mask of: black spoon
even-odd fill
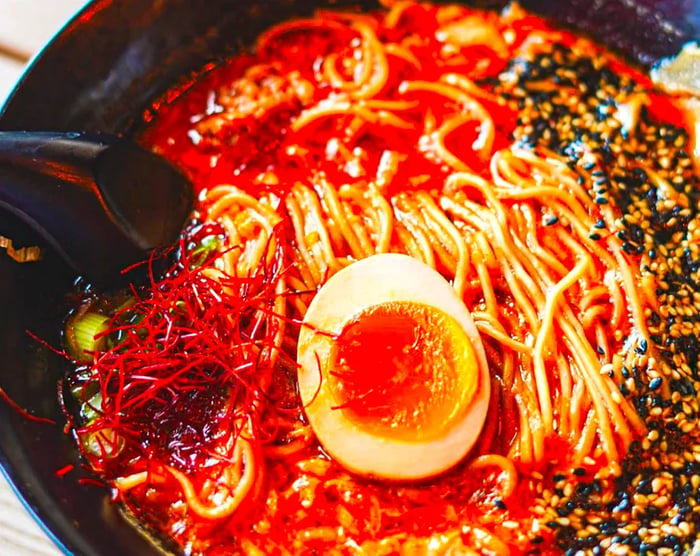
[[[117,284],[124,268],[146,259],[151,251],[175,243],[192,208],[194,195],[192,186],[185,176],[163,159],[129,140],[111,135],[57,132],[0,132],[0,205],[19,216],[44,238],[69,265],[92,282]]]

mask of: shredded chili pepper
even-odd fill
[[[0,396],[10,407],[24,418],[35,422],[48,424],[55,425],[56,421],[50,418],[36,416],[30,413],[24,408],[15,401],[7,394],[5,390],[0,387]]]
[[[224,434],[240,434],[240,430],[223,432],[218,424],[227,423],[237,427],[249,419],[255,419],[266,399],[261,386],[271,372],[269,354],[277,349],[273,341],[277,324],[272,306],[276,297],[275,284],[283,266],[280,253],[250,276],[227,276],[216,269],[217,255],[195,266],[186,244],[198,239],[191,237],[182,239],[179,249],[180,258],[161,280],[153,278],[143,294],[136,292],[134,301],[115,312],[105,333],[112,341],[112,348],[95,354],[85,373],[72,375],[79,403],[96,416],[75,430],[82,442],[96,442],[98,449],[86,450],[85,455],[93,468],[105,470],[107,477],[120,475],[121,462],[137,458],[187,470],[195,470],[216,452],[214,447]],[[212,232],[207,228],[198,230],[200,235]]]
[[[71,472],[74,468],[73,464],[69,464],[62,467],[55,472],[55,475],[60,478],[66,475]]]

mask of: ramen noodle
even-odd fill
[[[175,263],[146,287],[100,299],[90,290],[71,316],[66,335],[76,365],[63,382],[80,410],[66,412],[89,468],[107,482],[115,499],[152,530],[177,543],[185,554],[569,554],[677,553],[690,549],[699,532],[700,441],[698,417],[700,218],[695,115],[685,108],[688,100],[660,92],[643,73],[587,39],[557,28],[513,5],[499,15],[456,5],[392,2],[382,12],[325,11],[269,28],[251,49],[176,87],[147,113],[140,141],[170,159],[191,177],[200,195],[191,224],[175,250]],[[332,331],[306,314],[325,314],[335,302],[313,304],[317,295],[339,303],[344,295],[385,299],[388,304],[357,306],[353,330]],[[474,435],[473,445],[455,445],[456,464],[426,447],[455,437],[445,416],[464,394],[466,408],[484,399],[480,422],[461,413],[453,419]],[[415,276],[436,271],[474,328],[454,328],[450,310],[428,309],[434,288]],[[393,261],[402,253],[421,263],[387,285],[366,277],[362,261]],[[380,440],[375,448],[350,449],[362,462],[336,456],[369,420]],[[336,345],[334,364],[310,349],[310,365],[300,360],[308,336]],[[311,413],[329,383],[344,399],[324,413]],[[418,447],[415,457],[377,471],[399,447]],[[396,357],[420,361],[400,376],[393,372]],[[330,283],[345,276],[349,287],[333,298]],[[338,425],[327,439],[319,431],[329,419]],[[399,303],[391,300],[399,285],[407,292]],[[429,458],[438,461],[433,471],[419,471]],[[305,393],[302,376],[317,388]],[[469,364],[454,363],[469,350]]]

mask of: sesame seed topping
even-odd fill
[[[550,531],[565,554],[679,554],[690,551],[700,535],[700,371],[700,183],[687,150],[689,143],[687,131],[668,123],[654,120],[646,106],[641,106],[635,127],[627,129],[616,118],[617,108],[648,92],[625,73],[611,71],[606,54],[593,54],[575,46],[554,45],[551,49],[512,62],[507,75],[518,77],[513,84],[499,83],[497,92],[515,101],[525,112],[514,134],[523,144],[544,147],[567,159],[567,164],[579,174],[579,182],[602,211],[615,210],[616,219],[597,221],[588,237],[598,242],[604,229],[621,241],[624,255],[639,263],[640,279],[654,301],[645,309],[649,338],[629,337],[630,348],[615,367],[601,369],[620,389],[615,399],[630,401],[648,429],[646,436],[632,442],[619,470],[599,470],[588,460],[572,470],[558,470],[546,484],[535,507],[542,526]],[[623,331],[616,330],[615,341],[626,341]],[[606,358],[606,351],[599,345],[598,356]],[[552,217],[545,224],[554,226],[559,219]],[[538,543],[532,540],[534,554]],[[555,86],[542,86],[548,81]]]

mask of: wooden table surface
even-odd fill
[[[85,0],[0,0],[0,105],[21,75],[27,63],[79,8],[85,4]],[[61,553],[25,509],[4,478],[0,477],[0,556],[57,556]]]

